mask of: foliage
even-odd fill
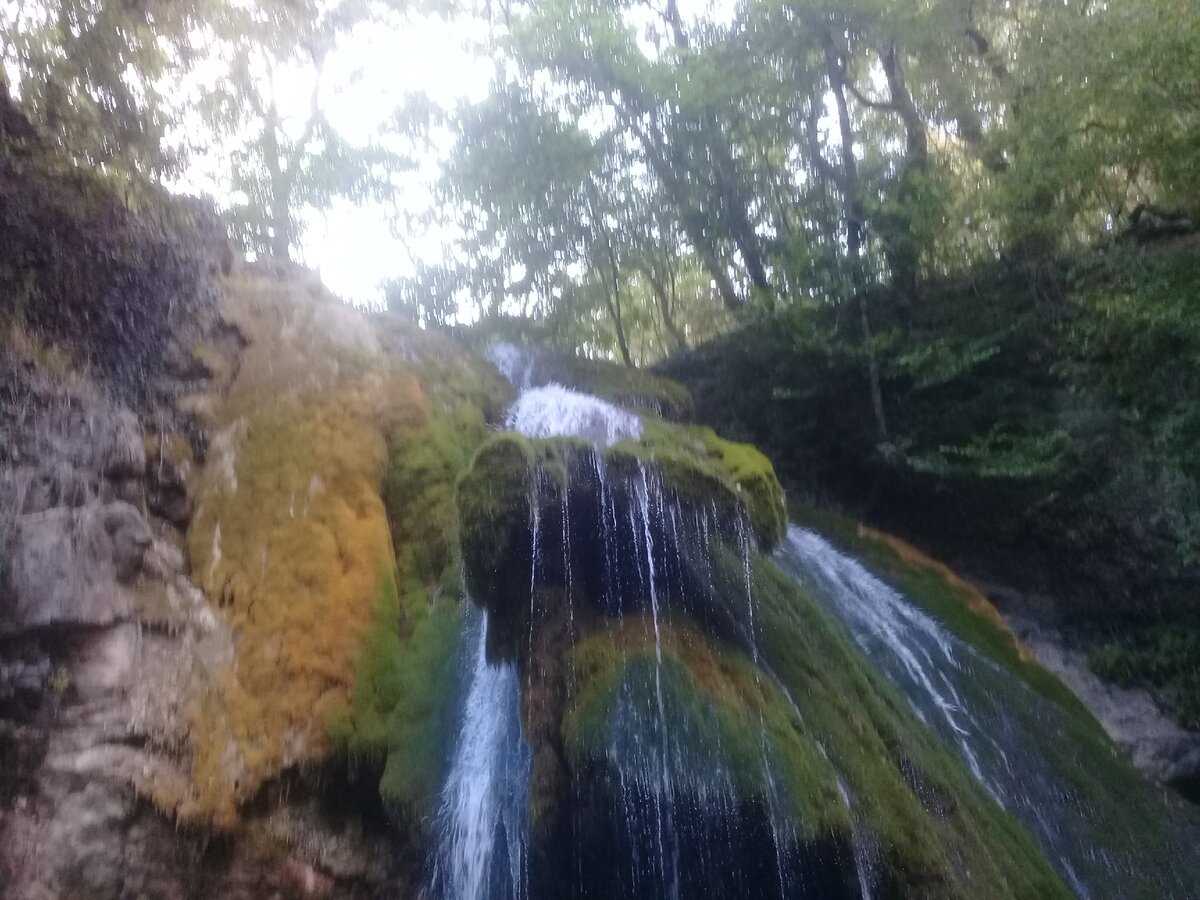
[[[1200,387],[1200,244],[1191,239],[1169,246],[1147,253],[1124,247],[1098,257],[1079,274],[1079,285],[1072,298],[1072,318],[1066,330],[1069,354],[1062,363],[1072,381],[1089,385],[1109,398],[1129,424],[1146,434],[1159,454],[1182,473],[1193,478],[1200,476],[1200,410],[1195,403]]]
[[[374,25],[373,5],[363,0],[341,0],[335,3],[260,0],[248,9],[233,9],[216,34],[229,65],[221,78],[203,100],[201,111],[216,136],[237,141],[231,155],[233,196],[238,197],[229,213],[232,232],[244,249],[256,255],[288,260],[298,241],[304,212],[328,208],[335,196],[357,201],[385,198],[391,191],[389,173],[403,164],[399,157],[377,145],[358,147],[344,140],[330,124],[325,110],[331,102],[324,81],[326,60],[340,40],[352,40],[356,30]],[[285,81],[293,91],[298,84],[309,88],[308,108],[297,113],[279,101]]]
[[[165,142],[174,113],[165,94],[172,80],[180,77],[191,54],[190,35],[219,4],[200,0],[152,0],[135,4],[120,0],[7,3],[0,13],[0,93],[7,100],[6,69],[23,107],[65,157],[74,161],[153,177],[171,172],[180,163]]]
[[[432,267],[395,295],[414,301],[434,289],[442,314],[463,301],[493,315],[517,313],[541,317],[558,339],[636,363],[668,354],[730,325],[705,309],[795,306],[813,298],[855,316],[849,339],[873,369],[870,304],[853,307],[872,286],[890,285],[915,305],[926,280],[954,275],[999,257],[1038,258],[1078,248],[1133,223],[1147,204],[1192,210],[1197,204],[1195,53],[1200,17],[1186,0],[1091,4],[1084,15],[1057,3],[1010,4],[936,0],[919,7],[882,0],[751,2],[723,18],[662,4],[555,2],[512,6],[494,49],[512,62],[484,101],[455,112],[457,143],[444,171],[444,194],[462,235],[455,265]],[[935,338],[902,354],[900,364],[974,365],[991,352],[986,341],[956,350]],[[684,272],[693,286],[678,290]]]
[[[1098,643],[1089,653],[1089,665],[1101,677],[1126,687],[1148,687],[1160,703],[1183,727],[1200,730],[1200,628],[1194,622],[1157,625],[1123,634]]]

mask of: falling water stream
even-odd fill
[[[753,539],[744,517],[731,523],[714,507],[682,507],[653,468],[639,465],[634,478],[614,479],[606,469],[602,449],[643,432],[638,415],[554,383],[532,387],[530,358],[515,348],[498,347],[491,358],[521,391],[506,418],[507,429],[532,438],[572,437],[593,448],[586,466],[564,477],[589,479],[599,499],[591,509],[570,510],[568,487],[561,488],[562,560],[559,564],[572,636],[576,626],[571,543],[575,516],[594,516],[584,531],[602,562],[600,596],[591,599],[607,617],[630,613],[629,596],[643,597],[640,613],[653,654],[631,666],[643,679],[626,679],[617,692],[604,756],[618,812],[600,824],[572,819],[572,830],[608,831],[598,844],[629,848],[630,859],[606,859],[601,845],[575,848],[592,873],[575,875],[577,896],[663,897],[724,896],[779,898],[827,896],[796,874],[796,837],[776,789],[774,765],[762,721],[763,810],[746,810],[719,734],[705,733],[681,711],[665,686],[664,626],[672,607],[700,622],[712,611],[688,608],[688,597],[712,582],[714,535],[736,533],[746,563],[746,606],[718,622],[753,658],[756,677],[771,679],[758,654],[749,562]],[[1053,704],[945,630],[941,624],[815,533],[792,527],[775,558],[846,630],[865,656],[906,698],[916,716],[953,748],[989,795],[1023,822],[1067,884],[1081,897],[1124,896],[1125,887],[1162,898],[1195,896],[1184,875],[1174,875],[1172,861],[1187,858],[1189,872],[1200,866],[1197,849],[1167,836],[1149,857],[1124,835],[1125,825],[1090,799],[1086,764],[1072,757],[1065,719]],[[464,621],[460,723],[442,793],[430,886],[432,896],[449,900],[518,900],[532,895],[528,800],[533,758],[521,727],[522,678],[515,663],[488,662],[488,613],[472,609]],[[872,897],[878,851],[869,828],[860,827],[856,801],[839,775],[837,789],[855,828],[851,847],[857,897]],[[544,558],[539,499],[532,496],[532,559],[529,583],[531,622],[544,570],[558,562]],[[598,816],[595,800],[576,783],[572,802]],[[596,888],[580,883],[598,871],[609,881]]]
[[[527,882],[526,801],[531,761],[529,749],[521,734],[518,712],[519,684],[514,665],[490,665],[486,659],[487,615],[472,608],[467,614],[463,662],[468,685],[459,731],[439,814],[437,855],[434,861],[433,888],[438,895],[469,900],[524,896]]]
[[[917,716],[954,748],[976,779],[1000,805],[1017,816],[1032,833],[1062,877],[1080,897],[1117,896],[1196,897],[1200,888],[1189,880],[1200,859],[1193,826],[1182,823],[1150,843],[1132,831],[1138,827],[1135,809],[1099,803],[1088,761],[1076,755],[1077,743],[1057,705],[950,633],[940,623],[822,537],[809,530],[791,526],[777,555],[784,568],[808,587],[825,610],[845,626],[861,650],[905,696]],[[1148,785],[1135,803],[1154,804]]]

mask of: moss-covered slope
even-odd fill
[[[234,632],[237,656],[218,677],[219,689],[200,699],[193,713],[193,791],[177,807],[183,816],[232,824],[240,807],[287,767],[314,763],[336,750],[383,768],[383,794],[418,818],[426,812],[438,765],[437,736],[458,628],[457,547],[452,490],[457,472],[485,432],[484,412],[502,405],[505,387],[495,373],[465,356],[426,346],[421,336],[369,319],[325,294],[318,284],[250,267],[226,282],[223,315],[243,343],[221,396],[196,397],[190,406],[212,433],[206,461],[195,480],[196,511],[187,533],[196,578]]]
[[[489,610],[489,653],[514,661],[523,676],[522,721],[534,758],[530,800],[535,888],[593,897],[589,874],[662,849],[637,843],[663,825],[641,818],[668,806],[688,818],[668,828],[680,854],[730,854],[724,864],[696,863],[754,880],[775,866],[782,880],[811,878],[832,896],[853,895],[866,875],[854,869],[855,850],[866,840],[878,858],[872,883],[889,895],[920,897],[1049,897],[1069,894],[1028,834],[988,797],[959,760],[938,742],[812,600],[764,554],[786,530],[783,497],[768,461],[752,448],[725,442],[708,430],[646,417],[641,437],[601,449],[572,439],[532,440],[505,433],[486,442],[459,481],[457,496],[467,577],[473,597]],[[777,828],[777,858],[765,853],[770,844],[742,845],[731,831],[769,834]]]

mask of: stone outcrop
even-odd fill
[[[378,804],[333,803],[340,792],[375,792],[373,781],[361,790],[318,753],[305,758],[306,774],[275,763],[260,772],[233,816],[216,824],[206,813],[196,760],[211,734],[200,715],[229,686],[243,647],[243,624],[230,617],[194,566],[186,535],[205,498],[197,486],[238,474],[236,432],[226,434],[227,454],[215,421],[249,343],[234,323],[216,318],[184,327],[175,361],[157,371],[154,391],[113,390],[104,367],[81,366],[70,351],[14,324],[0,339],[0,556],[0,880],[5,898],[262,897],[355,897],[402,891],[414,867],[400,855]],[[378,353],[378,338],[368,320],[322,294],[312,305],[323,330],[358,353]],[[280,300],[314,296],[306,275],[264,272],[260,276]],[[375,493],[385,558],[389,552],[377,469]],[[372,568],[369,610],[378,573]]]
[[[1062,680],[1087,706],[1113,740],[1127,751],[1135,766],[1157,781],[1177,785],[1184,789],[1200,781],[1200,734],[1182,728],[1164,714],[1147,691],[1134,688],[1125,688],[1105,682],[1089,670],[1086,652],[1072,646],[1059,631],[1019,616],[1009,616],[1013,629],[1042,665]]]

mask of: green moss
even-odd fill
[[[351,711],[331,729],[335,745],[350,756],[384,763],[380,792],[387,805],[413,824],[422,823],[433,810],[436,791],[442,774],[448,726],[449,695],[453,687],[453,671],[463,608],[456,598],[448,597],[421,605],[412,601],[423,590],[416,583],[405,586],[408,607],[402,614],[400,592],[390,572],[382,574],[374,618],[357,665],[355,688]]]
[[[1021,897],[1070,896],[1026,832],[986,796],[958,759],[915,719],[905,701],[873,671],[808,596],[767,558],[756,555],[753,566],[754,589],[760,618],[764,658],[792,699],[804,733],[821,742],[836,765],[862,816],[877,832],[889,868],[908,896]],[[740,559],[723,560],[725,568],[741,567]]]
[[[631,617],[581,642],[571,651],[575,692],[571,708],[563,723],[563,743],[574,767],[606,758],[617,726],[614,720],[622,695],[637,709],[650,710],[656,706],[655,685],[661,683],[665,713],[681,760],[691,769],[682,776],[698,783],[727,773],[740,800],[760,799],[769,793],[767,760],[794,818],[808,827],[810,837],[832,830],[848,832],[851,822],[838,794],[835,770],[797,720],[782,694],[740,651],[714,646],[685,621],[662,623],[662,667],[657,679],[653,626],[642,619]],[[649,734],[622,736],[644,747],[658,739],[652,727]],[[765,749],[761,736],[764,728],[767,736]]]
[[[694,418],[694,405],[690,392],[680,383],[654,374],[645,370],[632,368],[607,361],[564,356],[544,359],[540,366],[541,374],[568,387],[589,393],[625,407],[649,411],[666,419],[682,422]]]
[[[1020,645],[1004,624],[972,600],[970,587],[949,578],[943,568],[903,558],[895,547],[874,533],[863,529],[853,520],[832,511],[791,503],[789,511],[793,521],[812,527],[935,617],[951,632],[1021,679],[1041,695],[1055,702],[1079,721],[1081,726],[1102,736],[1102,729],[1082,702],[1056,677],[1021,651]]]
[[[487,433],[482,413],[477,407],[465,404],[448,411],[434,408],[419,426],[405,423],[392,430],[383,493],[400,570],[411,570],[422,584],[442,583],[452,587],[457,577],[457,538],[454,487],[458,474],[466,468],[473,450]]]
[[[477,452],[469,468],[459,480],[456,491],[457,502],[462,531],[461,541],[468,587],[474,597],[483,602],[508,596],[511,579],[507,578],[514,560],[525,560],[531,557],[530,500],[535,470],[536,456],[531,442],[514,434],[500,434],[488,440]]]
[[[448,410],[471,408],[480,411],[487,422],[496,422],[514,397],[514,388],[495,368],[448,331],[435,328],[424,328],[397,315],[381,314],[375,317],[376,327],[386,353],[405,360],[406,366],[418,376],[425,391],[440,406]]]
[[[871,669],[836,626],[801,589],[766,557],[755,553],[751,572],[762,636],[763,670],[757,671],[745,652],[710,640],[684,619],[670,618],[659,623],[662,664],[658,670],[653,626],[643,618],[628,617],[584,638],[570,653],[573,698],[562,724],[562,741],[572,768],[590,772],[610,758],[615,739],[629,742],[624,752],[654,752],[655,728],[637,735],[638,718],[616,720],[622,709],[655,710],[656,675],[679,758],[688,761],[697,781],[727,772],[740,799],[760,798],[766,789],[764,758],[806,840],[834,835],[849,841],[852,816],[840,797],[839,780],[853,799],[855,817],[877,837],[887,882],[898,896],[947,897],[1067,897],[1067,891],[1024,829],[985,794],[958,758],[916,719],[904,699]],[[716,580],[741,583],[742,557],[727,549],[716,558]]]
[[[768,548],[777,546],[786,529],[785,498],[771,462],[752,446],[723,440],[707,427],[678,425],[647,417],[644,421],[641,440],[620,442],[608,451],[608,458],[616,462],[641,461],[654,466],[669,485],[685,499],[705,504],[726,497],[734,504],[744,508],[762,545]]]

